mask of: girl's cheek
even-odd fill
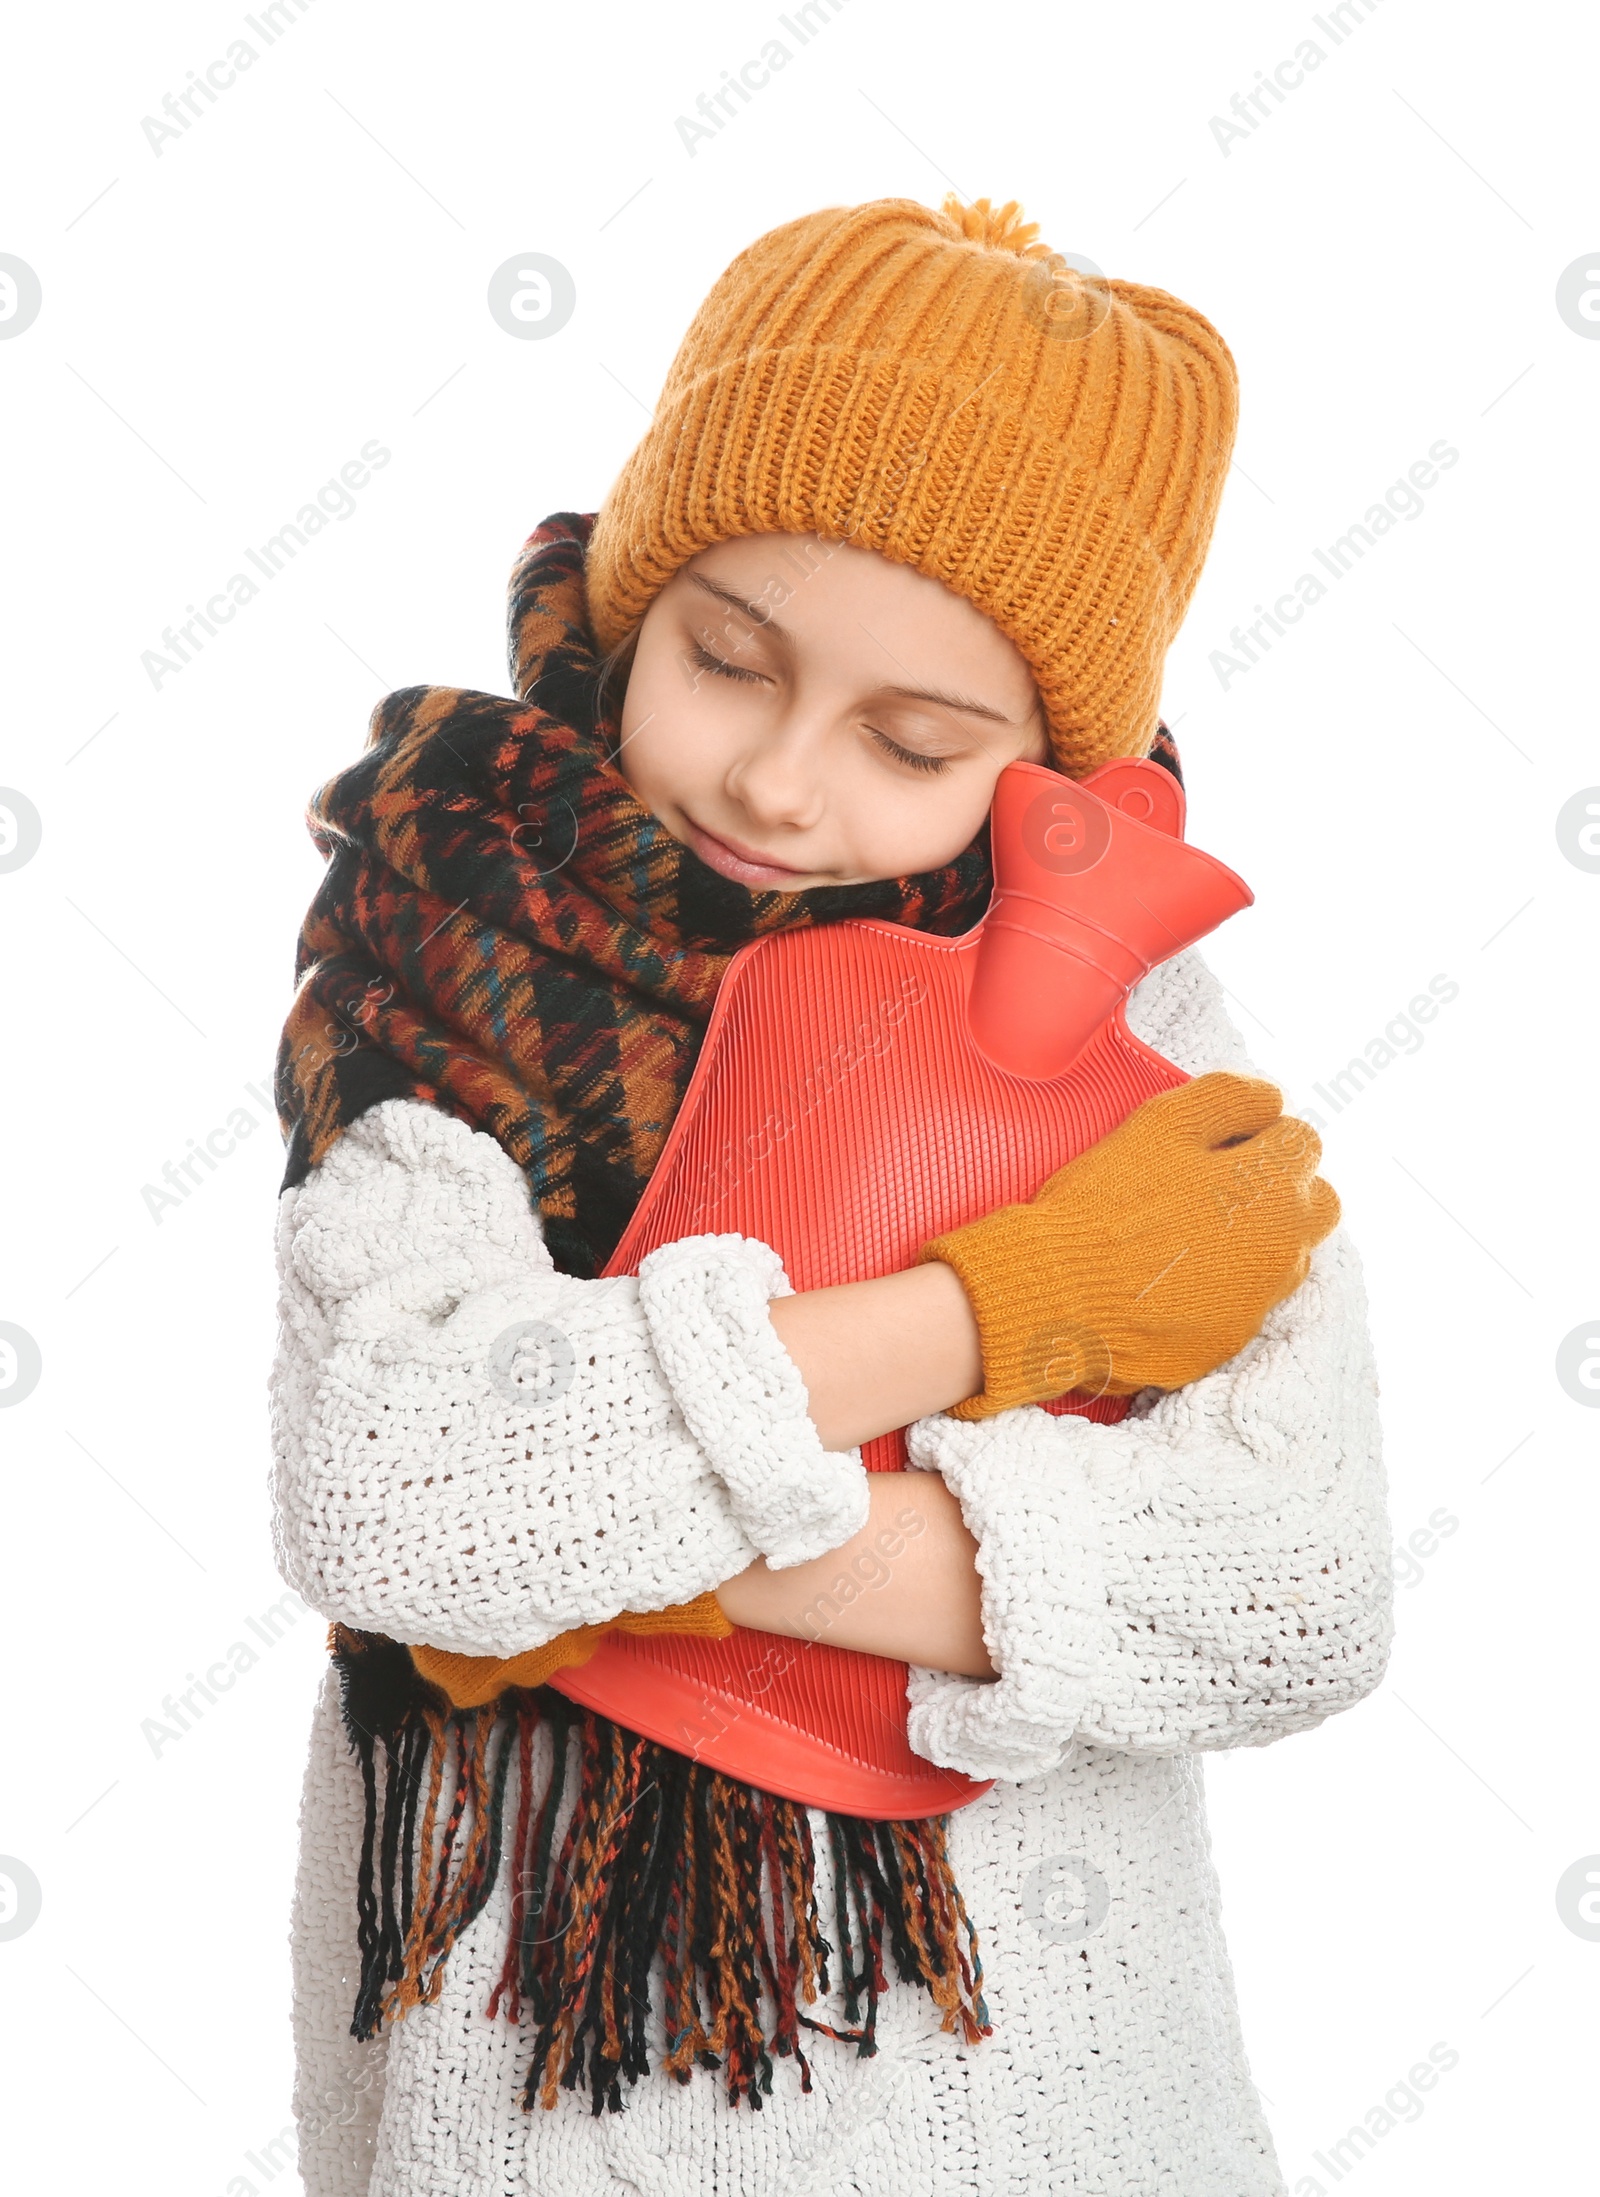
[[[939,869],[958,858],[975,836],[977,827],[968,830],[957,822],[940,831],[931,831],[924,817],[895,831],[880,826],[874,831],[856,836],[852,873],[884,879]]]
[[[687,697],[681,688],[661,698],[661,706],[643,714],[637,735],[624,743],[623,758],[634,757],[634,767],[630,782],[647,804],[659,809],[664,804],[695,808],[699,796],[722,781],[731,759],[719,711],[702,707],[698,698]]]

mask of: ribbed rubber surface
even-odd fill
[[[964,1001],[983,925],[954,941],[884,923],[859,921],[770,935],[743,948],[726,971],[699,1061],[660,1162],[606,1273],[631,1273],[654,1246],[688,1234],[737,1231],[773,1244],[798,1292],[902,1270],[929,1236],[1032,1194],[1051,1173],[1106,1134],[1150,1095],[1188,1079],[1128,1033],[1120,1010],[1098,1030],[1068,1075],[1044,1083],[1000,1071],[969,1042]],[[883,1819],[946,1812],[988,1788],[912,1754],[906,1742],[905,1663],[740,1629],[728,1641],[612,1636],[589,1661],[552,1681],[572,1698],[741,1780],[810,1804]],[[1114,1422],[1126,1414],[1126,1399],[1063,1399],[1045,1407]],[[903,1430],[863,1446],[870,1470],[904,1469]]]

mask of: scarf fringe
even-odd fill
[[[522,2105],[547,2109],[587,2080],[593,2114],[624,2111],[620,2078],[634,2084],[650,2072],[646,2035],[652,1962],[661,1956],[666,2020],[660,2068],[686,2085],[696,2068],[725,2069],[728,2103],[759,2109],[772,2088],[773,2055],[794,2057],[805,2093],[813,2088],[802,2026],[875,2055],[878,2002],[888,1987],[885,1945],[899,1980],[925,1987],[942,2013],[941,2028],[973,2044],[991,2033],[976,1933],[949,1868],[946,1816],[887,1823],[827,1812],[845,2028],[833,2027],[800,2011],[827,1991],[835,1943],[824,1934],[815,1896],[813,1840],[807,1808],[725,1776],[576,1704],[553,1688],[511,1689],[483,1709],[457,1710],[419,1675],[406,1649],[383,1636],[333,1624],[328,1641],[340,1678],[345,1729],[361,1767],[365,1806],[357,1895],[360,1978],[350,2034],[364,2040],[440,1994],[447,1954],[489,1900],[503,1865],[514,1872],[509,1945],[485,2014],[535,2027]],[[534,1793],[534,1742],[541,1721],[550,1729],[554,1764],[543,1795]],[[555,1836],[575,1752],[574,1807],[558,1850]]]

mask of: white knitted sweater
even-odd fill
[[[926,1992],[895,1982],[880,2008],[877,2057],[804,2031],[815,2089],[783,2058],[761,2112],[729,2107],[716,2074],[624,2086],[625,2112],[594,2118],[580,2093],[525,2115],[517,2099],[531,2035],[482,2016],[508,1931],[506,1881],[450,1955],[442,1997],[366,2045],[351,2040],[360,1787],[329,1674],[315,1715],[292,1930],[301,2171],[308,2197],[780,2197],[1035,2197],[1284,2197],[1241,2040],[1203,1812],[1201,1751],[1273,1742],[1363,1698],[1381,1679],[1390,1640],[1392,1578],[1372,1355],[1358,1258],[1342,1226],[1314,1251],[1311,1276],[1232,1361],[1178,1393],[1142,1392],[1118,1427],[1023,1407],[976,1425],[933,1414],[911,1430],[912,1464],[944,1474],[979,1544],[985,1634],[998,1681],[912,1670],[910,1743],[928,1758],[999,1782],[951,1819],[950,1860],[980,1938],[993,2035],[970,2047],[941,2032]],[[861,1457],[821,1449],[803,1386],[763,1307],[790,1286],[771,1247],[734,1235],[694,1237],[651,1253],[637,1278],[577,1280],[554,1269],[521,1171],[492,1139],[427,1106],[396,1099],[363,1115],[279,1207],[282,1330],[273,1381],[278,1557],[285,1579],[326,1617],[467,1653],[509,1656],[576,1624],[693,1598],[756,1559],[793,1564],[849,1539],[867,1516]],[[1192,948],[1152,973],[1129,1002],[1134,1032],[1188,1072],[1251,1067],[1210,972]],[[523,1324],[546,1378],[520,1384],[511,1331]],[[819,1911],[833,1912],[826,1838],[814,1813]],[[837,1994],[812,2013],[843,2026]]]

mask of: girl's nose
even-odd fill
[[[728,770],[727,791],[742,805],[754,825],[768,830],[781,825],[809,829],[820,820],[826,805],[825,747],[822,729],[787,720],[765,727]]]

